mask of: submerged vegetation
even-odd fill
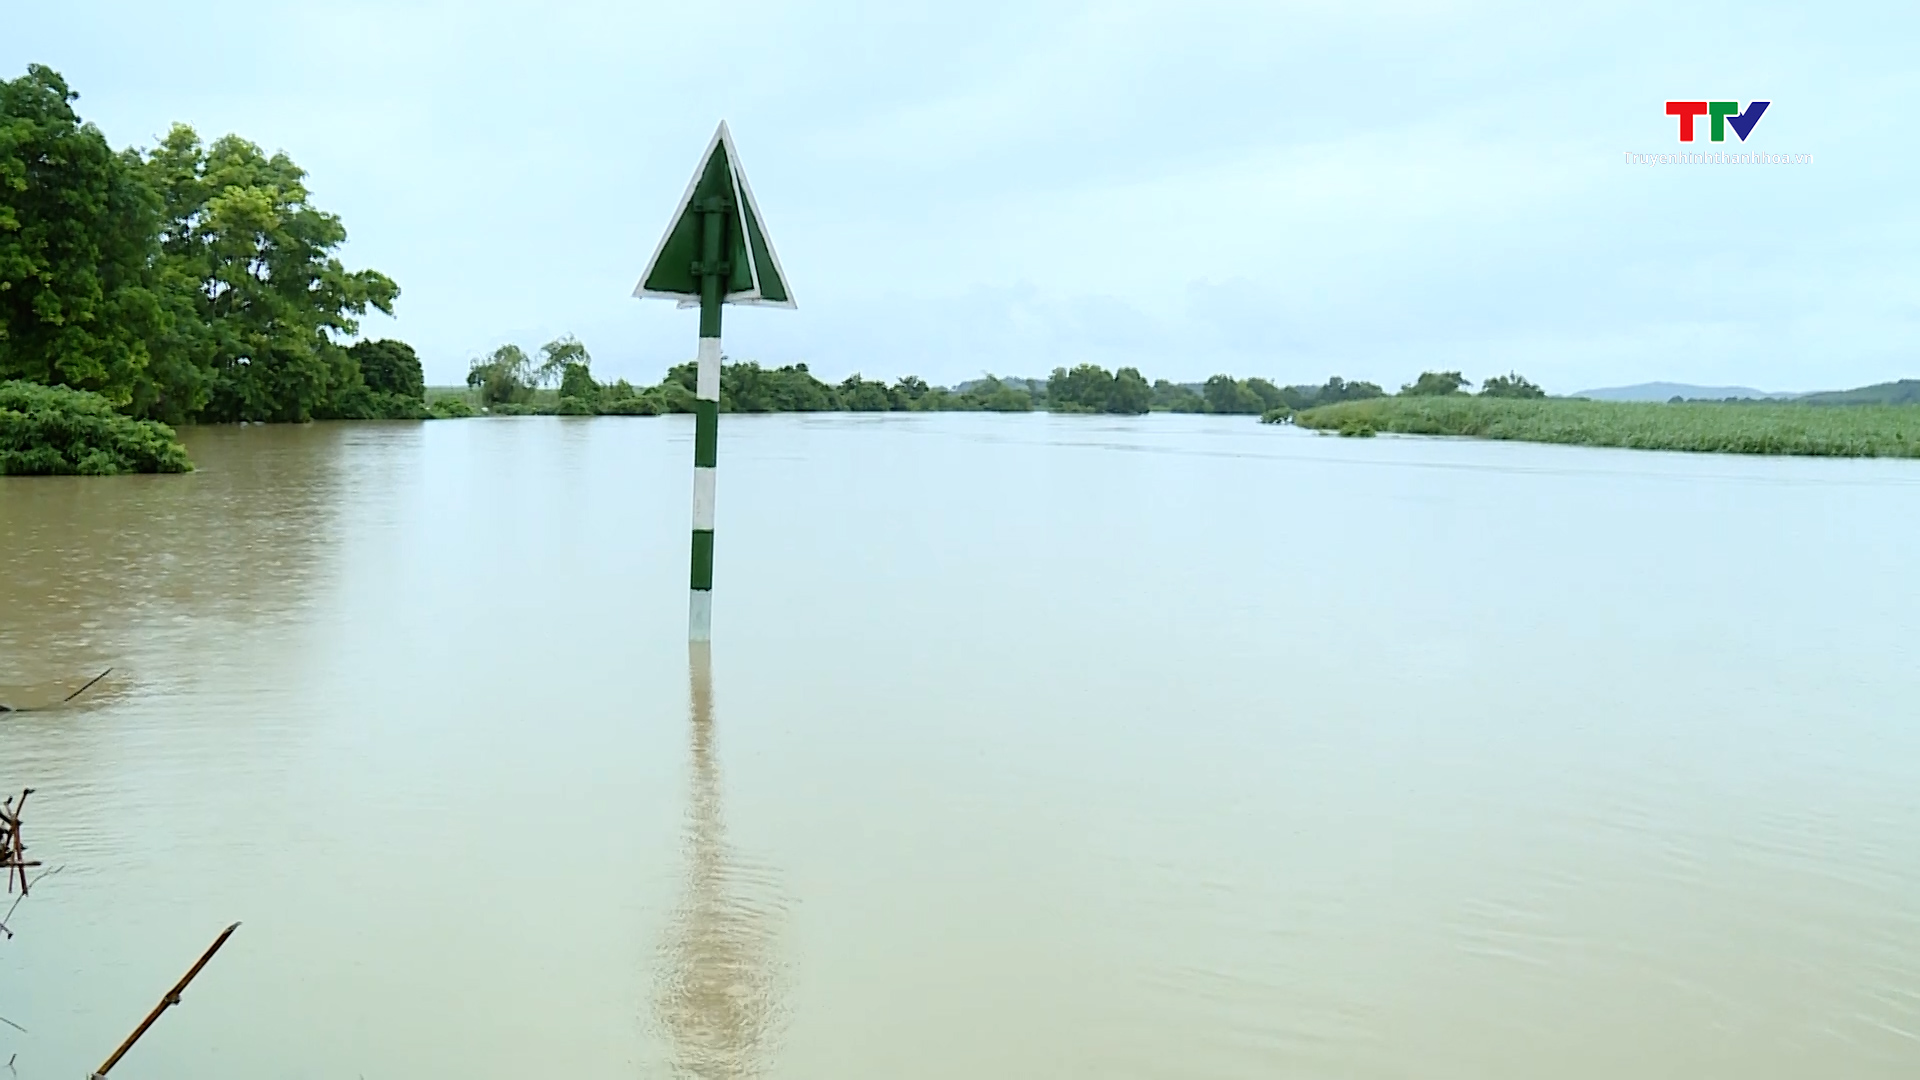
[[[172,429],[155,421],[135,420],[116,411],[102,396],[60,387],[52,387],[17,381],[0,382],[0,475],[107,475],[135,472],[158,473],[189,471],[192,467]]]
[[[1415,435],[1466,436],[1489,439],[1641,449],[1752,454],[1871,457],[1920,457],[1920,408],[1901,406],[1818,407],[1798,404],[1644,403],[1604,402],[1579,399],[1522,399],[1455,394],[1444,396],[1404,396],[1326,406],[1302,412],[1293,419],[1299,427],[1348,435],[1375,431]]]

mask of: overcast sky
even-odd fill
[[[1557,392],[1658,379],[1792,391],[1920,376],[1920,164],[1907,103],[1920,94],[1920,5],[1807,3],[1641,4],[1246,2],[653,4],[536,2],[249,4],[11,3],[0,53],[5,78],[38,61],[60,70],[82,96],[77,107],[117,145],[151,146],[174,120],[285,151],[308,172],[316,203],[345,219],[348,266],[379,268],[402,286],[396,319],[370,318],[366,332],[413,342],[434,382],[459,382],[471,357],[509,340],[528,347],[570,331],[592,350],[597,375],[648,381],[693,354],[696,314],[629,295],[717,121],[727,119],[800,306],[797,311],[728,309],[728,354],[769,364],[805,361],[821,376],[919,374],[939,383],[1089,361],[1187,381],[1222,371],[1304,383],[1335,373],[1396,386],[1426,368],[1459,368],[1474,380],[1515,368]],[[1625,153],[1681,151],[1667,99],[1771,100],[1750,141],[1687,148],[1813,154],[1804,166],[1629,166]]]

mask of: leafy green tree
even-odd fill
[[[1450,372],[1423,372],[1415,382],[1402,387],[1401,394],[1405,396],[1447,396],[1464,392],[1462,387],[1470,385],[1470,380],[1465,379],[1459,371]]]
[[[917,404],[932,388],[920,377],[910,375],[901,377],[889,390],[889,395],[892,399],[894,410],[907,410],[915,408]]]
[[[478,390],[481,404],[488,407],[504,404],[524,404],[532,399],[534,387],[534,369],[530,358],[517,346],[509,343],[501,346],[485,357],[472,361],[466,384]]]
[[[895,408],[895,402],[885,383],[865,380],[857,373],[842,381],[835,394],[841,409],[857,412],[873,412],[890,411]]]
[[[1206,402],[1208,412],[1219,414],[1257,415],[1269,408],[1259,396],[1244,383],[1228,375],[1215,375],[1207,380],[1203,388],[1203,396]]]
[[[1123,367],[1116,372],[1109,393],[1106,409],[1109,413],[1128,415],[1143,415],[1149,412],[1152,404],[1153,389],[1138,369],[1131,367]]]
[[[1152,408],[1178,413],[1201,413],[1206,411],[1206,401],[1202,396],[1186,386],[1182,386],[1165,379],[1158,379],[1153,385],[1151,403]]]
[[[1313,404],[1331,404],[1340,402],[1372,399],[1386,396],[1385,392],[1378,384],[1362,381],[1348,382],[1337,376],[1331,376],[1325,385],[1316,392]]]
[[[71,104],[77,97],[57,73],[36,63],[23,77],[0,83],[0,377],[98,391],[116,406],[130,404],[151,360],[151,346],[167,334],[172,309],[159,294],[153,266],[160,204],[142,177],[137,159],[113,153],[99,129],[81,122]]]
[[[546,343],[540,349],[541,361],[534,370],[533,383],[537,386],[556,385],[562,380],[569,365],[579,365],[583,367],[590,365],[591,359],[584,345],[570,335]]]
[[[559,388],[559,396],[563,402],[570,399],[579,401],[590,405],[600,400],[603,388],[594,380],[587,363],[567,363],[563,367]]]
[[[1278,408],[1291,408],[1288,392],[1267,380],[1255,377],[1245,380],[1244,384],[1251,393],[1261,401],[1263,413]]]
[[[194,284],[194,313],[205,330],[210,383],[203,419],[301,421],[326,408],[330,394],[356,386],[354,361],[337,341],[358,331],[358,318],[371,308],[390,314],[399,288],[374,270],[348,271],[334,254],[347,237],[339,218],[311,206],[303,172],[284,154],[266,155],[255,145],[231,134],[205,146],[190,127],[175,124],[163,142],[145,157],[145,174],[162,203],[160,242],[163,274]]]
[[[1516,373],[1510,373],[1506,376],[1498,376],[1485,380],[1482,385],[1481,396],[1500,398],[1529,399],[1545,398],[1546,394],[1542,388]]]
[[[1052,410],[1060,412],[1106,412],[1112,394],[1114,375],[1094,364],[1082,363],[1071,369],[1057,367],[1051,373],[1047,383],[1047,399]]]
[[[374,392],[391,394],[425,401],[425,389],[423,368],[414,350],[407,344],[393,340],[360,341],[348,348],[348,354],[354,360],[367,387]]]

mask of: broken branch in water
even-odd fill
[[[26,848],[22,839],[21,822],[25,802],[35,789],[26,788],[18,798],[8,797],[0,806],[0,870],[5,870],[8,894],[12,892],[16,878],[23,897],[31,885],[26,871],[40,863],[26,859]]]
[[[70,703],[107,676],[114,670],[110,667],[103,672],[89,680],[79,688],[54,705],[37,707],[21,706],[17,707],[0,704],[0,714],[42,711]]]
[[[103,1077],[131,1048],[138,1039],[148,1030],[167,1008],[179,1004],[183,993],[189,984],[207,964],[240,924],[236,922],[224,930],[202,956],[172,989],[168,992],[134,1031],[94,1074],[94,1078]]]

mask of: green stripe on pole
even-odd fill
[[[717,427],[718,403],[710,401],[697,401],[694,408],[696,428],[695,434],[694,463],[695,467],[715,467],[717,463]]]
[[[691,588],[695,590],[708,591],[712,590],[714,547],[714,532],[705,530],[695,530],[692,535]]]

